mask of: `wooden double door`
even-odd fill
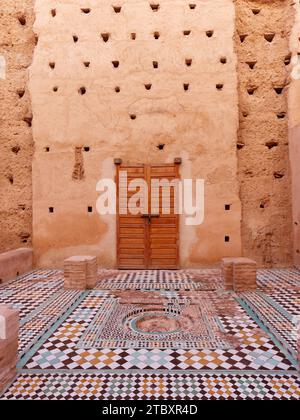
[[[176,210],[176,205],[178,198],[175,188],[166,189],[153,187],[153,182],[166,180],[173,183],[179,180],[179,165],[175,164],[155,165],[122,165],[117,166],[117,242],[117,252],[118,268],[123,269],[179,269],[179,217]],[[142,180],[145,188],[141,188],[135,185],[135,180]],[[138,213],[136,207],[137,203],[140,208]],[[140,199],[136,202],[137,192]]]

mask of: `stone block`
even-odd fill
[[[86,284],[88,289],[92,289],[96,286],[97,282],[98,267],[97,258],[98,257],[86,257]]]
[[[221,262],[221,267],[222,277],[226,290],[233,290],[237,292],[248,291],[256,290],[257,286],[257,263],[250,259],[242,257],[235,258],[223,258]]]
[[[19,323],[19,313],[17,310],[13,309],[8,306],[0,306],[0,394],[6,386],[10,383],[16,374],[16,367],[18,356],[18,345]]]
[[[65,260],[64,265],[64,274],[65,280],[64,285],[65,289],[72,290],[81,290],[90,289],[94,288],[97,282],[97,270],[98,272],[97,258],[89,256],[75,256]]]
[[[233,290],[233,267],[234,259],[232,258],[223,258],[221,262],[222,279],[223,279],[225,285],[225,289],[228,290]]]
[[[257,289],[257,263],[251,259],[243,258],[238,258],[234,260],[233,269],[233,285],[234,291],[238,292],[249,291],[253,291]]]
[[[32,270],[33,264],[33,252],[31,248],[21,248],[14,250],[10,251],[0,254],[0,284],[6,282],[15,278],[19,275],[24,274]]]

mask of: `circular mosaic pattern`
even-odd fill
[[[176,318],[168,315],[164,313],[154,312],[156,313],[150,313],[144,314],[139,317],[132,319],[129,325],[135,331],[144,334],[165,334],[176,333],[180,331],[180,324]]]

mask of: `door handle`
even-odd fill
[[[151,219],[154,218],[158,218],[161,216],[158,214],[142,214],[141,217],[145,219],[148,219],[148,223],[150,226],[151,222]]]

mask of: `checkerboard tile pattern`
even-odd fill
[[[274,344],[267,344],[259,349],[250,346],[246,349],[228,350],[196,350],[192,349],[186,350],[179,349],[175,350],[168,349],[164,350],[156,349],[151,350],[141,349],[130,349],[126,350],[120,349],[79,349],[75,351],[71,348],[60,347],[60,344],[55,343],[48,343],[32,357],[24,367],[28,369],[100,369],[110,370],[119,369],[128,370],[132,369],[147,370],[155,369],[174,370],[219,370],[255,370],[259,369],[270,370],[294,370],[294,368],[284,355],[278,349],[274,349]]]
[[[62,287],[63,281],[61,272],[57,270],[51,270],[47,271],[43,270],[37,270],[29,274],[20,277],[16,280],[0,286],[0,304],[10,305],[19,310],[20,316],[22,320],[28,316],[32,316],[33,311],[38,311],[40,307],[49,306],[50,302],[48,297],[62,291]]]
[[[221,287],[220,276],[219,270],[192,270],[181,270],[177,271],[155,270],[131,271],[120,272],[112,275],[110,271],[107,271],[107,276],[105,276],[105,269],[101,273],[101,281],[97,284],[97,289],[102,290],[106,289],[125,290],[201,290],[215,290]]]
[[[77,292],[64,292],[62,291],[53,297],[56,299],[50,298],[37,310],[33,312],[32,316],[27,317],[26,319],[22,320],[20,329],[19,342],[19,353],[20,357],[26,353],[38,339],[42,337],[45,332],[54,324],[59,320],[62,315],[66,312],[81,294]]]
[[[129,272],[99,272],[99,281],[96,290],[85,292],[63,291],[63,273],[58,270],[38,270],[0,287],[0,303],[12,305],[20,310],[21,321],[19,376],[1,398],[6,399],[218,399],[300,399],[299,377],[295,373],[296,366],[294,362],[296,337],[292,334],[293,318],[300,313],[299,291],[300,287],[300,272],[296,270],[260,270],[258,277],[258,291],[238,294],[224,292],[219,270],[190,270],[174,272],[163,271]],[[207,306],[208,313],[214,315],[221,333],[230,339],[231,347],[226,349],[218,348],[119,348],[79,347],[78,343],[97,315],[99,310],[109,299],[116,298],[118,290],[135,290],[158,291],[168,299],[185,296],[197,303],[200,296]],[[283,345],[277,345],[271,334]]]
[[[217,348],[213,350],[204,348],[166,349],[156,348],[152,349],[142,348],[81,348],[78,343],[93,321],[100,307],[114,296],[113,292],[101,291],[92,291],[87,296],[57,329],[53,333],[28,361],[24,367],[30,369],[167,369],[171,370],[178,369],[186,370],[191,369],[230,369],[234,370],[253,369],[264,369],[268,370],[285,369],[294,369],[291,363],[272,341],[241,307],[238,307],[238,318],[224,317],[225,333],[234,340],[236,338],[236,345],[228,349]]]
[[[52,372],[54,373],[22,373],[14,383],[3,396],[3,399],[63,400],[68,399],[93,400],[199,400],[242,400],[246,399],[253,400],[298,400],[300,396],[300,382],[297,375],[234,374],[173,374],[167,373],[139,374],[135,373],[89,374],[85,373],[69,374]]]
[[[288,351],[292,354],[295,359],[297,359],[297,330],[293,321],[296,311],[296,307],[293,311],[294,315],[291,314],[274,300],[263,293],[251,292],[239,294],[240,296],[249,308],[254,311],[256,315],[268,329]],[[298,312],[299,316],[300,312]]]

